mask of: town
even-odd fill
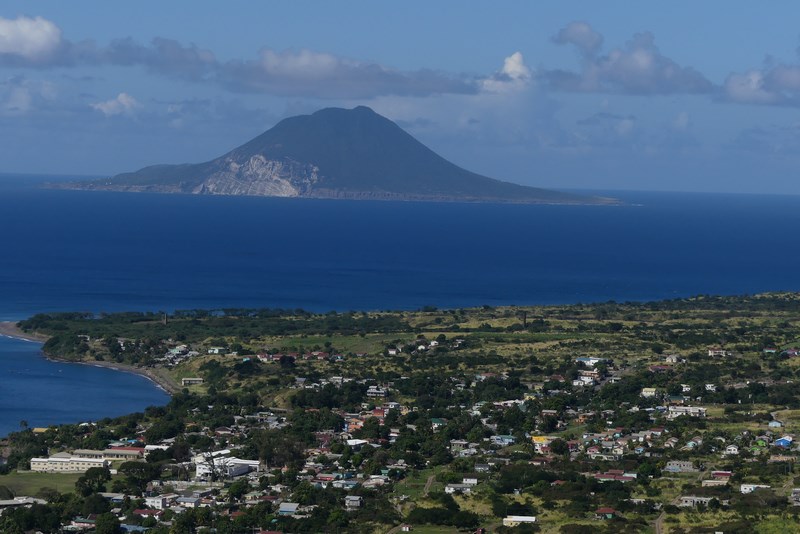
[[[800,415],[800,295],[770,294],[750,297],[701,297],[649,303],[612,303],[540,307],[313,314],[296,310],[238,310],[177,312],[173,314],[42,314],[20,323],[20,330],[49,337],[43,348],[48,356],[144,369],[174,392],[170,404],[120,418],[41,428],[24,423],[3,442],[0,482],[0,531],[5,532],[168,533],[379,532],[652,532],[656,533],[793,531],[800,515],[800,478],[795,471]]]

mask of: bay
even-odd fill
[[[20,430],[22,422],[31,427],[44,427],[55,424],[91,421],[140,411],[149,406],[167,404],[169,396],[147,379],[137,375],[89,365],[48,361],[41,355],[40,344],[0,336],[0,369],[2,373],[0,384],[0,436],[5,436],[10,432]]]

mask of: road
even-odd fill
[[[435,475],[430,475],[432,476],[429,476],[424,487],[423,492],[423,497],[427,497],[428,494],[433,483],[435,479]]]
[[[654,533],[657,534],[663,534],[663,525],[666,514],[665,512],[661,512],[657,519],[655,520],[654,525]]]
[[[430,475],[427,479],[425,485],[423,489],[423,497],[427,497],[428,494],[432,485],[435,480],[435,475]],[[400,531],[402,525],[397,525],[385,533],[388,534],[394,534]],[[399,504],[395,506],[400,514],[401,508]]]

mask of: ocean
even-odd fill
[[[57,177],[0,177],[0,226],[5,234],[0,250],[0,320],[17,320],[39,312],[150,310],[241,307],[303,308],[311,311],[413,309],[428,306],[451,308],[464,306],[658,300],[704,294],[750,294],[768,291],[800,291],[800,213],[797,196],[622,192],[593,192],[622,199],[625,206],[570,206],[348,201],[87,192],[40,189],[37,184]],[[0,418],[10,417],[16,427],[22,415],[4,410]],[[8,349],[0,339],[0,357]]]

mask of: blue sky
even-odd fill
[[[83,2],[4,0],[0,14],[0,172],[110,175],[157,163],[195,162],[211,159],[257,135],[285,117],[331,106],[367,105],[395,121],[445,157],[465,167],[499,179],[551,188],[800,193],[800,182],[795,176],[800,162],[800,6],[794,2],[621,2],[326,1],[222,2],[191,1]]]

